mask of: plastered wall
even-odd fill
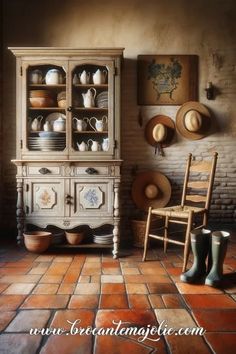
[[[62,46],[85,47],[125,47],[122,80],[122,153],[124,157],[121,200],[123,221],[126,225],[137,211],[132,201],[130,192],[133,179],[132,169],[136,164],[139,170],[154,169],[161,171],[170,179],[173,190],[172,201],[178,200],[182,186],[185,160],[188,153],[193,152],[199,160],[215,151],[219,152],[219,158],[213,197],[211,220],[224,223],[232,223],[235,217],[236,191],[236,163],[235,159],[236,113],[235,105],[236,91],[236,56],[235,27],[236,4],[234,0],[122,0],[69,0],[65,1],[57,0],[38,1],[34,0],[3,0],[3,49],[4,63],[3,77],[4,81],[2,131],[1,161],[4,167],[2,178],[4,213],[4,229],[15,229],[15,168],[9,161],[15,157],[15,58],[7,50],[7,46]],[[173,145],[165,150],[165,157],[154,156],[154,149],[146,143],[144,136],[144,127],[148,120],[157,114],[167,114],[174,120],[179,106],[154,106],[138,107],[137,102],[137,58],[138,54],[194,54],[199,56],[199,100],[210,109],[214,118],[214,125],[210,136],[200,141],[189,141],[176,134]],[[204,88],[209,80],[217,87],[218,93],[215,100],[207,101]],[[140,127],[138,123],[138,113],[142,114],[144,126]]]

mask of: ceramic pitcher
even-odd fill
[[[104,70],[97,69],[97,70],[93,75],[93,83],[96,84],[104,84],[106,81],[107,76],[107,72],[108,71]]]
[[[99,142],[91,139],[88,140],[88,144],[90,147],[92,152],[93,151],[98,151],[100,150],[100,146]]]
[[[33,70],[30,74],[30,75],[29,79],[31,84],[41,84],[43,80],[43,75],[41,70],[35,69],[37,70]]]
[[[88,151],[88,145],[83,141],[80,143],[77,142],[77,144],[78,150],[83,152],[84,151]]]
[[[89,121],[89,123],[93,130],[96,131],[101,132],[105,130],[107,123],[107,117],[105,116],[103,116],[102,119],[98,119],[95,117],[91,117]]]
[[[108,151],[109,147],[109,138],[104,138],[102,144],[102,150],[104,151]]]
[[[63,76],[61,72],[57,69],[50,69],[47,73],[45,77],[45,81],[47,85],[53,85],[62,84],[63,82]]]
[[[88,84],[90,80],[90,73],[88,73],[84,70],[83,69],[82,73],[79,74],[79,76],[81,84]]]
[[[43,116],[39,115],[38,117],[34,118],[31,124],[31,130],[33,131],[37,131],[41,130],[41,123],[43,119]]]
[[[85,117],[82,119],[78,119],[77,117],[73,117],[73,121],[75,121],[76,130],[78,131],[82,131],[86,130],[88,122],[89,122],[89,118]]]
[[[87,89],[89,90],[85,93],[82,93],[83,100],[84,106],[84,107],[88,108],[96,106],[95,105],[96,89],[92,87],[93,88]]]

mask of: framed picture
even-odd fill
[[[138,105],[180,105],[188,101],[194,100],[198,99],[197,95],[198,91],[197,83],[198,75],[198,56],[194,55],[138,55]]]

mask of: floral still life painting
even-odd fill
[[[193,100],[197,100],[197,56],[193,55],[138,55],[138,105],[180,105],[187,101]]]

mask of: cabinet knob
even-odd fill
[[[94,168],[87,168],[85,171],[86,173],[91,175],[94,174],[98,174],[98,171]]]
[[[72,105],[71,107],[70,105],[67,109],[67,111],[71,112],[73,109]]]
[[[45,174],[49,174],[51,171],[47,168],[40,168],[39,171],[39,173],[45,175]]]

